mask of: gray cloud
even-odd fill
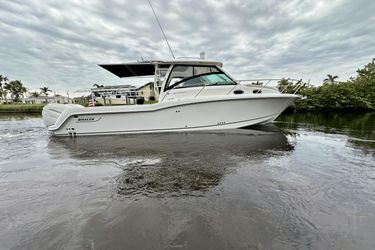
[[[375,1],[369,0],[301,1],[297,0],[283,1],[272,0],[260,1],[216,1],[210,0],[170,1],[152,0],[153,4],[165,29],[176,56],[196,56],[201,51],[205,51],[208,58],[223,61],[225,69],[235,77],[246,78],[288,77],[310,79],[316,84],[320,84],[327,73],[336,74],[343,80],[355,74],[355,70],[370,61],[375,55],[375,29],[373,25],[375,18]],[[51,1],[31,0],[26,2],[21,0],[0,1],[0,74],[4,74],[13,79],[21,79],[29,88],[37,89],[44,84],[58,91],[89,88],[93,83],[120,84],[125,82],[140,83],[139,79],[125,80],[114,76],[98,67],[98,63],[114,63],[138,60],[142,57],[146,59],[170,59],[169,52],[146,0],[108,1],[81,0]]]

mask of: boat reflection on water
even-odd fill
[[[230,173],[241,160],[251,157],[255,159],[279,151],[288,151],[293,149],[282,131],[273,126],[264,126],[254,129],[238,129],[221,131],[178,133],[124,135],[70,138],[59,138],[51,137],[48,145],[49,153],[54,159],[68,161],[70,157],[76,164],[93,165],[101,165],[112,164],[123,170],[116,180],[117,193],[125,196],[142,195],[154,197],[168,196],[203,195],[205,191],[218,185],[222,180],[225,174]]]

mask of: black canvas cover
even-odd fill
[[[132,64],[108,64],[98,65],[121,78],[124,77],[133,77],[146,76],[150,76],[154,75],[155,71],[155,65],[151,63],[136,63]]]

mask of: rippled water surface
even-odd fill
[[[344,114],[319,115],[311,114],[281,116],[275,125],[236,130],[189,133],[174,133],[139,135],[82,137],[77,139],[51,137],[46,130],[40,116],[0,115],[0,249],[283,249],[375,249],[375,114],[355,114]]]

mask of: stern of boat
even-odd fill
[[[74,108],[83,108],[83,106],[82,105],[74,104],[63,104],[52,103],[45,105],[42,111],[42,116],[44,123],[46,126],[48,128],[54,125],[59,117],[60,117],[61,113],[67,109]]]

